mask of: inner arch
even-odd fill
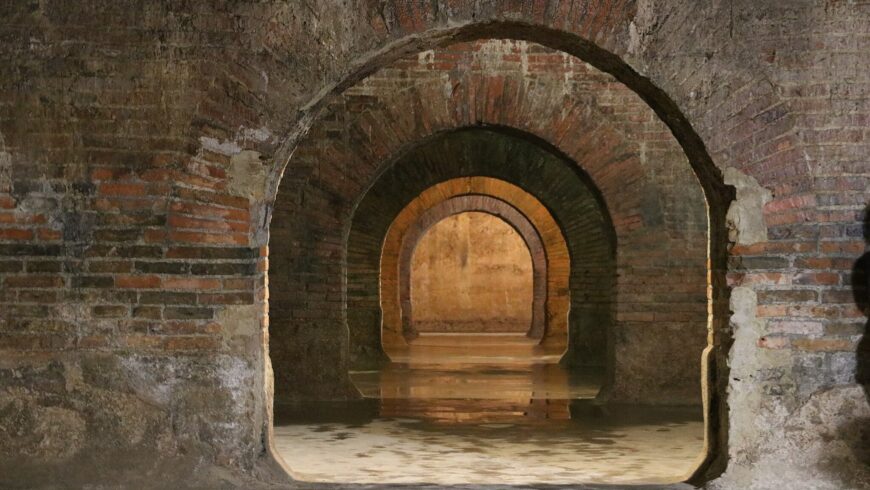
[[[527,333],[529,337],[539,339],[543,337],[546,319],[547,277],[547,267],[546,252],[538,232],[528,218],[513,206],[502,200],[486,195],[465,195],[448,199],[428,210],[420,218],[404,239],[400,253],[399,290],[402,314],[403,335],[409,339],[417,337],[417,330],[411,319],[411,294],[410,267],[411,257],[422,235],[426,233],[431,226],[450,216],[460,213],[474,211],[487,213],[500,218],[511,225],[522,239],[530,255],[532,270],[532,300],[530,324]]]
[[[418,334],[462,333],[467,334],[527,334],[532,326],[533,302],[533,267],[531,254],[522,236],[507,222],[492,214],[476,211],[464,211],[445,217],[427,229],[419,239],[407,265],[410,312],[403,307],[403,316]]]
[[[397,134],[401,137],[397,138],[401,144],[397,146],[382,145],[378,142],[376,147],[374,147],[374,159],[371,161],[382,161],[381,159],[385,159],[392,160],[388,163],[393,164],[391,152],[404,147],[417,145],[413,141],[420,141],[417,139],[424,131],[420,131],[420,127],[426,130],[430,130],[429,123],[435,126],[436,132],[444,129],[444,125],[440,124],[441,122],[437,117],[441,115],[433,113],[428,116],[434,115],[436,118],[426,120],[427,114],[418,118],[421,125],[415,125],[410,135],[402,131],[409,126],[405,124]],[[568,134],[575,134],[582,135],[578,138],[571,138],[563,139],[567,135],[562,129],[565,125],[557,126],[552,127],[553,131],[550,131],[551,128],[525,127],[522,128],[536,133],[538,129],[543,129],[542,133],[544,138],[553,144],[562,148],[565,141],[571,141],[564,149],[565,153],[572,155],[575,161],[579,161],[576,157],[579,152],[573,151],[578,149],[573,143],[577,141],[583,141],[583,134],[589,134],[582,131],[576,131]],[[623,219],[618,222],[628,232],[633,231],[638,224],[655,224],[659,222],[655,211],[649,216],[641,215],[626,215]],[[627,324],[633,322],[650,322],[657,319],[656,315],[651,316],[643,312],[625,311],[620,320]],[[359,269],[356,268],[357,263],[352,265],[350,259],[347,265],[348,277],[348,309],[350,309],[351,303],[357,298],[362,298],[366,295],[356,293],[350,286],[350,275],[356,273]],[[497,124],[511,125],[512,122],[506,118],[499,120],[499,117],[507,116],[510,117],[510,114],[499,114],[494,117],[490,116],[489,112],[486,112],[485,121],[492,121]],[[632,296],[626,295],[626,298],[630,298],[634,301],[640,302],[645,300],[644,291],[640,289],[636,291],[625,290]],[[363,196],[367,197],[372,191],[376,191],[379,182],[372,184],[375,187],[368,187],[368,183],[363,185],[367,188],[362,193],[357,196]],[[640,202],[644,211],[651,206],[654,208],[656,204],[654,200],[641,200]],[[613,148],[616,152],[621,149],[619,145],[615,144],[611,144],[611,141],[605,141],[606,145],[601,145],[601,139],[597,139],[598,145]],[[348,246],[348,259],[356,251],[350,246]],[[380,141],[376,139],[382,135],[375,129],[376,136],[374,140],[370,137],[369,141]],[[353,236],[356,223],[352,224],[349,232],[351,237]],[[641,338],[631,340],[636,346],[643,346],[643,343],[636,341]],[[625,367],[629,369],[642,368],[637,365],[626,365]],[[612,160],[616,168],[620,167],[620,160]],[[353,213],[357,213],[364,203],[360,203],[360,208],[354,207]],[[377,125],[377,118],[373,118],[366,123],[374,122]],[[467,123],[474,125],[475,118],[473,116],[471,121]],[[350,320],[347,325],[351,328],[351,332],[354,332]],[[622,173],[622,171],[610,169],[614,173]],[[716,216],[712,216],[711,221],[716,222]],[[650,296],[654,301],[658,301],[655,296]],[[624,391],[623,394],[632,395],[632,393]],[[502,87],[496,87],[495,94]],[[702,185],[706,184],[702,175]],[[451,122],[447,121],[446,126],[450,126]],[[479,113],[483,113],[486,109],[481,109]],[[381,149],[388,149],[389,151],[382,152]],[[695,163],[695,161],[690,159],[690,163]],[[402,104],[401,107],[407,107],[407,105]],[[645,197],[637,193],[636,196]],[[396,118],[396,122],[402,119]],[[478,119],[477,124],[482,123]],[[678,347],[675,345],[668,348]],[[636,201],[631,200],[632,204]],[[633,378],[624,378],[628,380]],[[589,162],[581,162],[584,164]],[[715,206],[711,203],[711,207]],[[676,314],[673,318],[677,318]],[[467,169],[462,170],[467,172]]]
[[[540,343],[548,355],[556,360],[560,359],[568,349],[569,331],[571,253],[561,227],[541,201],[518,186],[503,180],[479,176],[472,176],[449,179],[427,188],[402,208],[390,224],[383,239],[373,243],[384,244],[372,250],[379,256],[378,272],[380,308],[382,314],[379,335],[374,339],[394,361],[405,354],[408,346],[402,319],[401,292],[402,273],[409,235],[415,236],[420,222],[433,209],[456,198],[480,195],[490,196],[500,201],[508,202],[527,219],[541,240],[547,266],[546,295],[546,304]],[[520,223],[518,217],[505,210],[504,214],[511,216]]]

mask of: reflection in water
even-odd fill
[[[451,348],[449,336],[412,346],[407,357],[378,371],[351,373],[351,378],[364,398],[353,402],[322,402],[276,407],[275,445],[296,477],[303,480],[328,482],[457,484],[461,483],[562,484],[588,482],[633,483],[666,483],[679,481],[695,468],[703,449],[703,424],[700,408],[603,407],[593,402],[602,381],[599,373],[572,372],[531,351],[538,348],[518,338],[496,341],[514,345],[512,356],[503,351],[487,359],[491,346],[477,346],[466,336],[455,337]]]

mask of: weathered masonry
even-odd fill
[[[528,247],[533,277],[529,335],[559,351],[563,363],[606,370],[601,404],[704,405],[706,456],[689,483],[706,488],[870,488],[868,294],[870,226],[870,4],[858,1],[454,0],[362,0],[299,2],[24,1],[0,3],[0,416],[0,488],[100,485],[133,488],[202,487],[295,488],[273,446],[273,402],[355,398],[347,371],[374,367],[415,334],[410,305],[412,246],[433,223],[461,212],[485,212],[509,223]]]

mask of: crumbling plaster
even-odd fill
[[[584,27],[581,34],[615,53],[675,102],[660,111],[687,148],[705,147],[719,169],[741,168],[778,199],[790,192],[814,193],[827,168],[849,169],[866,179],[866,152],[840,128],[868,111],[870,100],[859,88],[870,76],[861,60],[870,14],[857,2],[734,2],[629,2],[600,17],[607,29]],[[246,347],[243,354],[159,354],[131,346],[103,352],[72,347],[60,353],[52,347],[23,352],[7,341],[0,367],[3,395],[2,440],[2,484],[44,488],[60,475],[70,484],[108,480],[110,485],[142,488],[185,477],[194,486],[267,486],[274,464],[262,457],[268,452],[266,382],[264,346]],[[727,402],[730,431],[725,474],[707,485],[712,488],[867,488],[868,477],[858,449],[868,414],[866,393],[854,383],[854,351],[774,349],[764,341],[766,325],[757,319],[760,285],[749,283],[731,289],[733,347],[724,344],[729,362]],[[65,28],[76,22],[144,22],[170,28],[155,50],[159,56],[188,40],[183,19],[154,4],[143,17],[139,5],[84,2],[72,8],[66,2],[16,3],[7,4],[9,26],[22,26],[3,47],[21,62],[4,64],[4,130],[6,148],[0,152],[0,193],[10,193],[16,180],[28,184],[26,203],[47,186],[41,179],[62,182],[65,163],[74,182],[51,190],[65,196],[63,228],[72,259],[84,248],[81,238],[91,236],[77,227],[96,212],[81,210],[91,182],[82,176],[87,149],[101,142],[83,140],[82,121],[89,121],[83,97],[78,108],[64,103],[81,89],[76,80],[110,75],[113,66],[132,74],[146,71],[140,59],[131,65],[111,65],[117,54],[139,49],[123,43],[137,34],[91,27],[80,32]],[[272,197],[283,167],[328,93],[346,86],[399,53],[420,50],[432,42],[447,41],[458,26],[477,24],[482,35],[509,36],[511,29],[493,29],[486,20],[522,19],[529,24],[540,23],[534,13],[508,10],[507,2],[469,2],[449,7],[437,1],[435,11],[414,17],[388,1],[375,4],[324,2],[313,5],[237,6],[239,27],[228,64],[262,55],[263,75],[250,82],[251,92],[272,94],[253,117],[272,121],[284,147],[253,149],[273,165],[266,176],[255,176],[250,184],[267,190],[243,189],[246,177],[236,173],[234,193]],[[739,246],[755,241],[762,227],[749,224],[765,192],[758,191],[733,219]],[[210,128],[157,114],[145,129],[163,126],[188,133],[207,132],[218,141],[234,139],[233,130]],[[789,173],[764,170],[768,139],[746,142],[739,132],[769,129],[775,140]],[[93,320],[78,314],[24,329],[35,333],[81,331]],[[181,79],[190,98],[227,100],[188,85],[197,65],[189,64],[181,77],[170,69],[162,73],[166,88]],[[51,134],[23,124],[37,109],[56,122],[71,143],[51,142]],[[755,255],[779,266],[741,266],[761,273],[796,272],[796,256]],[[254,246],[266,245],[267,202],[255,202]],[[547,28],[573,28],[559,1],[544,7]],[[853,260],[854,240],[825,241],[816,234],[808,240],[822,250],[842,241],[834,259]],[[229,315],[227,328],[265,335],[260,319]],[[220,24],[228,12],[205,9],[192,25]],[[59,86],[45,85],[53,75],[87,68],[91,77],[70,77]],[[824,325],[836,325],[860,339],[851,319],[818,319]],[[199,146],[176,134],[180,142],[170,150],[196,154]],[[201,65],[205,87],[221,77],[210,63]],[[63,42],[67,39],[107,37],[105,51],[90,42]],[[38,470],[12,457],[20,455],[42,457]],[[86,303],[90,294],[79,287],[68,301]],[[812,158],[789,167],[799,146]],[[596,6],[585,6],[577,21],[595,18]],[[807,300],[813,306],[785,303],[796,311],[827,306]],[[244,121],[231,127],[263,128],[262,121]],[[177,68],[189,55],[180,48],[173,52]],[[119,477],[105,465],[107,458],[113,466],[130,469]],[[115,164],[137,160],[122,151]],[[830,106],[809,95],[820,89]],[[64,121],[72,110],[80,111],[77,121]],[[117,141],[115,149],[129,149],[130,141]],[[196,104],[187,104],[177,110],[184,115]],[[841,222],[853,227],[858,219],[846,218]],[[90,57],[91,63],[64,65]],[[815,293],[837,292],[820,286]],[[121,126],[108,132],[124,136]],[[28,418],[38,413],[52,418]]]

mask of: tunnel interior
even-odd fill
[[[702,360],[712,329],[708,210],[703,189],[679,143],[647,104],[623,84],[574,57],[533,43],[498,39],[455,44],[398,60],[332,97],[322,118],[299,145],[281,181],[270,225],[269,290],[269,352],[274,378],[275,447],[296,479],[346,483],[479,483],[497,478],[511,483],[669,483],[687,480],[710,455]]]
[[[481,0],[199,1],[1,1],[0,128],[0,488],[444,488],[577,488],[844,489],[870,486],[870,62],[870,2]]]
[[[534,305],[534,271],[530,249],[523,237],[509,223],[494,215],[478,211],[463,211],[443,218],[428,229],[418,239],[409,261],[398,274],[408,283],[407,301],[402,297],[403,326],[407,323],[408,329],[418,334],[461,333],[531,334]],[[545,261],[539,267],[546,267]]]

